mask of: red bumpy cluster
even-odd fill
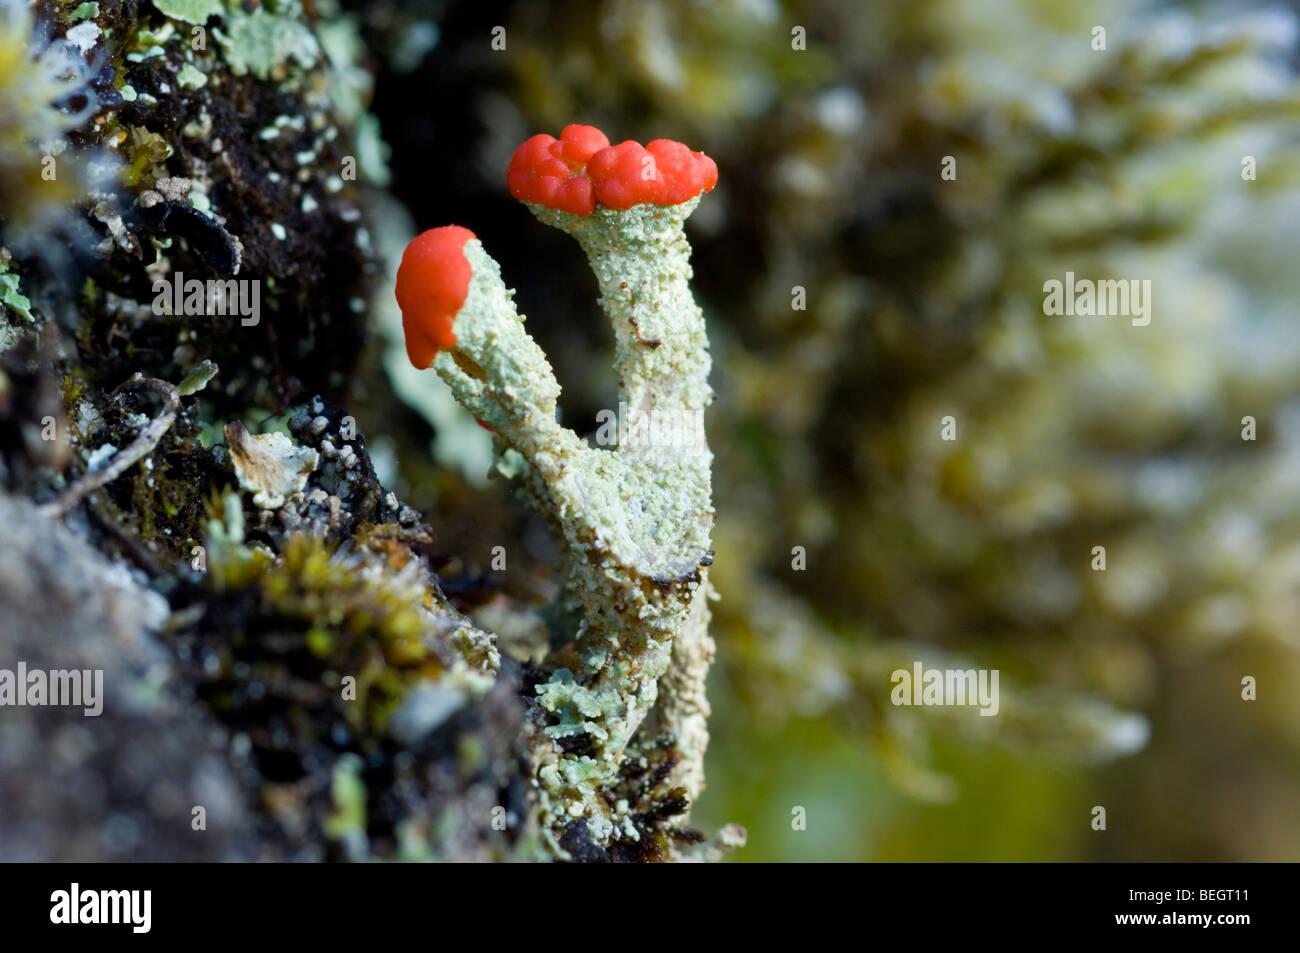
[[[719,176],[715,162],[707,156],[673,140],[654,140],[644,147],[630,139],[612,147],[604,134],[592,126],[568,125],[559,139],[541,133],[525,141],[515,152],[506,177],[510,193],[518,199],[583,216],[590,215],[598,205],[622,211],[638,204],[676,205],[713,189]]]
[[[469,230],[459,226],[446,226],[422,232],[407,246],[397,273],[395,294],[402,312],[407,355],[417,369],[428,368],[439,351],[455,346],[454,320],[468,293],[472,270],[463,252],[464,243],[477,237]]]
[[[559,140],[544,134],[534,136],[517,148],[506,176],[511,193],[518,199],[583,216],[592,214],[598,205],[621,211],[639,204],[676,205],[714,188],[718,175],[716,164],[707,156],[673,140],[654,140],[645,147],[630,140],[611,147],[606,136],[592,126],[568,125]],[[454,320],[468,293],[472,269],[462,250],[467,241],[477,236],[461,226],[445,226],[423,232],[408,245],[398,269],[395,292],[402,314],[408,358],[417,369],[429,368],[438,352],[455,346]]]

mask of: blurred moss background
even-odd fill
[[[614,398],[609,339],[577,246],[535,224],[503,187],[511,150],[528,135],[577,122],[599,125],[613,139],[675,137],[716,157],[722,180],[692,219],[696,291],[709,317],[718,399],[708,418],[718,507],[713,741],[698,826],[744,823],[751,840],[736,860],[1293,860],[1300,856],[1300,387],[1300,268],[1300,88],[1294,70],[1297,17],[1287,7],[1044,0],[841,2],[530,2],[343,4],[355,15],[378,77],[373,108],[390,151],[391,189],[420,229],[453,222],[472,227],[496,257],[564,385],[564,422],[586,432]],[[419,461],[432,430],[417,418],[393,416],[374,381],[367,412],[395,433],[399,496],[427,509],[446,552],[485,552],[484,532],[530,532],[504,490]],[[1002,713],[891,707],[889,672],[917,661],[1001,670]],[[1042,283],[1065,274],[1152,280],[1153,320],[1043,316]],[[545,587],[515,578],[510,598],[543,599]],[[939,439],[941,417],[958,419],[958,441]],[[1258,701],[1241,700],[1244,675],[1259,679]],[[1090,829],[1094,805],[1107,808],[1107,831]],[[1107,548],[1107,571],[1090,569],[1096,545]],[[1258,440],[1241,439],[1245,415],[1257,419]],[[956,181],[940,178],[944,156],[956,158]],[[805,547],[807,570],[792,569],[792,548]],[[1257,179],[1242,178],[1242,157],[1256,158]],[[806,808],[807,830],[792,829],[793,808]],[[1106,50],[1093,49],[1093,27],[1106,28]],[[806,289],[807,309],[792,309],[794,287]],[[495,26],[505,27],[505,50],[491,48]],[[806,30],[806,49],[791,48],[794,28]]]

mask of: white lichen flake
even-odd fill
[[[242,488],[253,493],[253,501],[256,506],[266,509],[275,509],[283,506],[287,499],[301,493],[309,477],[319,462],[319,454],[313,448],[297,446],[282,433],[276,432],[254,436],[248,434],[244,427],[237,422],[225,427],[225,434],[235,472]]]

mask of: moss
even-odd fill
[[[420,611],[428,596],[410,573],[391,575],[355,556],[344,555],[320,539],[301,535],[291,537],[279,558],[260,548],[220,542],[211,549],[206,582],[215,598],[206,605],[213,623],[230,617],[235,605],[247,613],[251,631],[276,634],[269,640],[228,630],[222,634],[231,667],[238,661],[279,659],[287,666],[285,677],[304,682],[303,691],[356,731],[378,735],[411,684],[440,677],[453,657],[446,650],[440,653],[424,639],[429,620]],[[347,676],[356,679],[355,706],[342,697],[327,701]],[[223,676],[221,692],[232,690],[233,667]]]
[[[84,397],[87,390],[85,380],[71,374],[65,374],[62,380],[63,387],[62,392],[64,405],[70,407],[76,407]]]
[[[151,184],[161,177],[159,166],[174,154],[173,148],[163,137],[144,128],[134,127],[129,130],[122,150],[127,162],[120,175],[122,183],[129,187]]]
[[[215,504],[224,514],[212,522],[207,573],[177,598],[185,606],[173,637],[194,676],[200,699],[251,741],[261,789],[277,818],[305,810],[345,858],[463,856],[467,850],[487,850],[497,857],[537,850],[529,835],[536,809],[520,792],[507,797],[501,773],[520,756],[515,748],[522,724],[522,706],[507,680],[497,685],[461,656],[454,636],[459,626],[425,586],[418,560],[391,547],[370,551],[363,546],[346,553],[324,539],[299,534],[286,538],[278,555],[260,543],[245,540],[243,509],[234,493]],[[451,702],[429,727],[418,728],[422,716],[404,703],[419,696]],[[491,826],[493,805],[509,804],[515,819],[507,836]],[[481,722],[499,715],[519,721],[507,730],[488,730]],[[442,785],[453,782],[473,801],[448,801]],[[322,784],[321,769],[328,764],[329,784]]]

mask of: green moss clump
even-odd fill
[[[208,687],[219,707],[235,712],[281,702],[288,715],[298,702],[307,706],[299,712],[320,720],[312,735],[354,735],[375,736],[383,732],[390,715],[415,682],[438,679],[456,661],[450,651],[426,637],[430,617],[421,611],[431,598],[415,572],[391,572],[355,554],[345,554],[315,536],[291,535],[278,558],[264,549],[226,542],[212,545],[206,582],[213,596],[207,607],[207,621],[219,628],[213,639],[205,640],[221,660],[218,675]]]

